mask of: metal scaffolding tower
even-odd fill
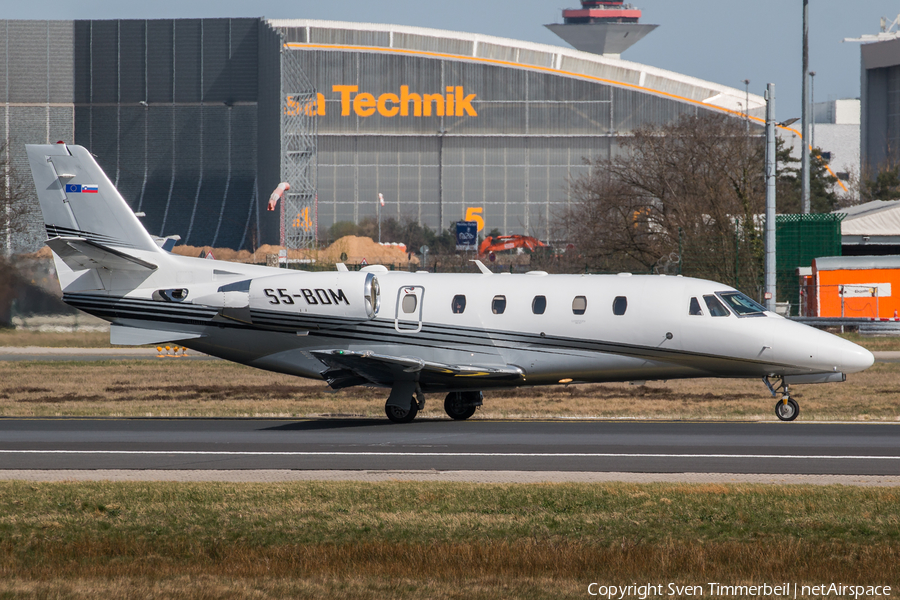
[[[315,248],[317,241],[318,220],[317,207],[317,119],[318,97],[315,89],[301,67],[299,53],[282,46],[281,93],[282,110],[281,119],[281,180],[291,186],[284,194],[281,206],[281,244],[288,249]]]

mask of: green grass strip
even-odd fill
[[[36,483],[0,481],[0,581],[0,595],[86,597],[103,591],[110,581],[130,581],[142,590],[175,585],[162,596],[178,597],[176,582],[212,578],[213,588],[231,590],[229,597],[254,597],[251,588],[266,595],[287,584],[297,597],[336,596],[342,588],[351,597],[489,597],[510,582],[517,582],[516,597],[585,597],[589,582],[624,585],[637,581],[743,584],[787,581],[814,584],[836,582],[900,586],[900,489],[816,486],[630,484],[517,484],[304,482],[269,484],[108,482],[92,483]]]

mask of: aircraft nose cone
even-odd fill
[[[842,348],[842,367],[844,373],[853,373],[862,371],[872,366],[874,362],[874,356],[871,352],[864,348],[854,344],[852,348]]]

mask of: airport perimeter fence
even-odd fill
[[[811,267],[813,259],[817,258],[842,255],[841,242],[841,222],[845,214],[778,215],[776,223],[776,273],[777,299],[782,302],[787,302],[791,304],[790,316],[801,316],[800,307],[804,304],[807,297],[806,290],[801,290],[801,281],[796,269],[800,267]]]

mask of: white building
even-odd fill
[[[815,103],[810,128],[810,145],[820,149],[833,174],[840,182],[835,187],[835,192],[846,194],[847,181],[860,174],[860,142],[861,104],[859,99],[841,99]],[[791,148],[792,155],[799,159],[801,151],[799,128],[795,129],[779,130],[779,134]]]

